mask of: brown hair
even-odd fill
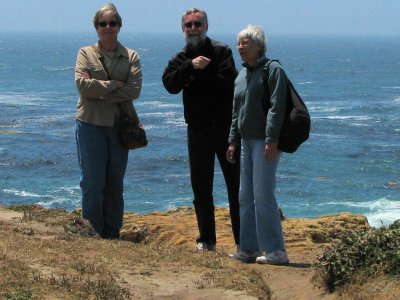
[[[108,3],[101,7],[96,13],[93,19],[93,23],[95,28],[97,29],[100,16],[105,12],[107,11],[111,11],[114,15],[118,24],[119,27],[122,27],[122,19],[113,3]]]

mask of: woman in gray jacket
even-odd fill
[[[82,217],[88,220],[93,228],[103,239],[119,239],[122,224],[124,207],[123,190],[123,181],[128,159],[128,149],[121,142],[119,131],[118,117],[120,107],[127,109],[132,109],[132,101],[140,96],[142,77],[138,54],[133,50],[123,47],[117,40],[118,34],[122,25],[122,20],[117,10],[113,4],[107,4],[97,11],[93,20],[94,25],[100,40],[94,45],[81,48],[78,53],[75,69],[75,80],[80,96],[77,106],[76,123],[76,137],[79,163],[81,171],[82,207]]]
[[[227,152],[227,160],[235,164],[234,156],[237,146],[241,144],[241,177],[239,198],[240,210],[240,246],[236,254],[232,255],[233,258],[246,262],[254,262],[280,265],[287,264],[289,260],[285,250],[284,241],[278,207],[275,196],[276,173],[281,153],[277,146],[280,132],[286,108],[287,78],[279,63],[271,62],[268,83],[271,106],[267,112],[263,103],[265,97],[263,69],[268,60],[265,55],[266,51],[266,41],[264,32],[260,26],[250,25],[238,33],[238,51],[243,62],[243,67],[235,81],[233,116],[229,140],[230,145]]]

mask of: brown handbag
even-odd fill
[[[126,146],[128,149],[132,150],[144,147],[148,144],[146,133],[143,125],[141,124],[133,104],[132,102],[126,102],[119,105],[120,112],[119,119],[120,135],[122,144]]]
[[[118,104],[119,110],[119,124],[121,141],[128,149],[132,150],[144,147],[148,144],[146,133],[144,127],[140,122],[139,118],[132,102],[129,101]],[[92,45],[93,51],[97,54],[102,65],[104,69],[107,74],[108,79],[111,79],[111,76],[108,70],[104,61],[104,58],[101,54],[97,45]]]

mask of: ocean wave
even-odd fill
[[[182,104],[177,103],[173,103],[158,101],[150,100],[152,101],[148,101],[144,100],[146,101],[141,101],[139,106],[148,106],[160,108],[177,108],[182,107]],[[136,102],[135,105],[136,107]]]
[[[5,163],[1,165],[8,168],[27,169],[34,169],[40,167],[38,166],[42,166],[57,165],[57,164],[61,158],[59,157],[38,157],[40,158],[28,159],[10,159]]]
[[[26,197],[39,198],[44,196],[38,194],[25,191],[21,190],[11,189],[2,189],[1,191],[7,194],[10,194],[15,196]]]
[[[37,105],[37,102],[43,100],[42,97],[33,94],[15,93],[9,93],[11,94],[6,94],[0,95],[0,103],[4,104],[20,106],[33,105]]]
[[[392,86],[390,87],[381,87],[384,89],[400,89],[400,86]]]
[[[369,224],[374,227],[379,227],[383,225],[388,225],[399,219],[400,219],[400,199],[394,200],[383,197],[379,199],[368,201],[362,201],[358,202],[350,201],[335,201],[318,204],[319,205],[327,205],[336,207],[338,205],[351,208],[354,208],[358,210],[363,210],[362,214],[367,217]]]
[[[6,194],[18,197],[36,199],[34,203],[47,208],[65,208],[69,210],[77,208],[81,206],[80,187],[76,185],[68,187],[66,186],[60,187],[42,194],[37,193],[23,190],[13,189],[2,189],[1,191]]]
[[[56,192],[66,192],[66,193],[71,195],[75,195],[80,193],[81,189],[79,185],[74,185],[76,186],[63,186],[53,191]]]
[[[165,122],[168,125],[173,125],[175,127],[186,127],[186,122],[185,124],[184,118],[179,118],[181,119],[170,119]]]
[[[73,201],[72,202],[70,198],[61,197],[57,197],[52,200],[48,201],[41,201],[34,203],[36,204],[44,207],[50,209],[57,209],[61,208],[69,210],[72,210],[81,207],[81,203],[80,200]]]
[[[311,105],[307,107],[310,112],[325,113],[329,113],[338,112],[339,110],[339,108],[335,107],[319,106]]]
[[[140,113],[140,116],[153,117],[175,117],[177,114],[177,112],[172,111],[168,111],[166,112],[152,112]]]
[[[400,207],[398,207],[395,212],[389,209],[386,209],[383,211],[378,212],[364,215],[366,216],[368,221],[371,226],[376,227],[387,226],[391,224],[395,221],[400,219]]]
[[[60,71],[64,71],[73,69],[75,68],[70,66],[68,67],[44,67],[45,70],[51,72],[57,71],[56,72]]]
[[[365,116],[367,115],[361,116],[355,116],[357,115],[349,116],[342,116],[337,115],[333,116],[323,116],[313,117],[316,119],[321,119],[338,120],[349,120],[364,121],[371,120],[374,118],[371,116]]]

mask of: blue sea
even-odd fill
[[[400,218],[400,37],[356,36],[269,36],[268,56],[280,60],[293,83],[309,108],[312,120],[311,138],[294,154],[284,154],[278,172],[277,199],[287,217],[314,217],[346,211],[365,215],[372,226],[386,225]],[[81,206],[80,176],[75,143],[75,111],[78,95],[74,81],[74,66],[78,49],[97,40],[95,33],[74,34],[70,33],[4,33],[0,34],[0,204],[39,204],[49,208],[77,209]],[[135,103],[142,122],[147,130],[149,141],[148,147],[130,152],[125,182],[125,211],[143,213],[166,210],[184,205],[192,205],[192,193],[190,183],[186,142],[186,127],[184,122],[181,95],[170,95],[162,88],[161,75],[170,57],[184,46],[181,34],[145,34],[120,32],[120,41],[126,46],[137,50],[140,55],[144,78],[141,96]],[[214,186],[215,205],[227,206],[226,190],[220,169],[217,164]],[[235,34],[210,36],[230,44],[234,52],[237,68],[242,68],[235,46]]]

